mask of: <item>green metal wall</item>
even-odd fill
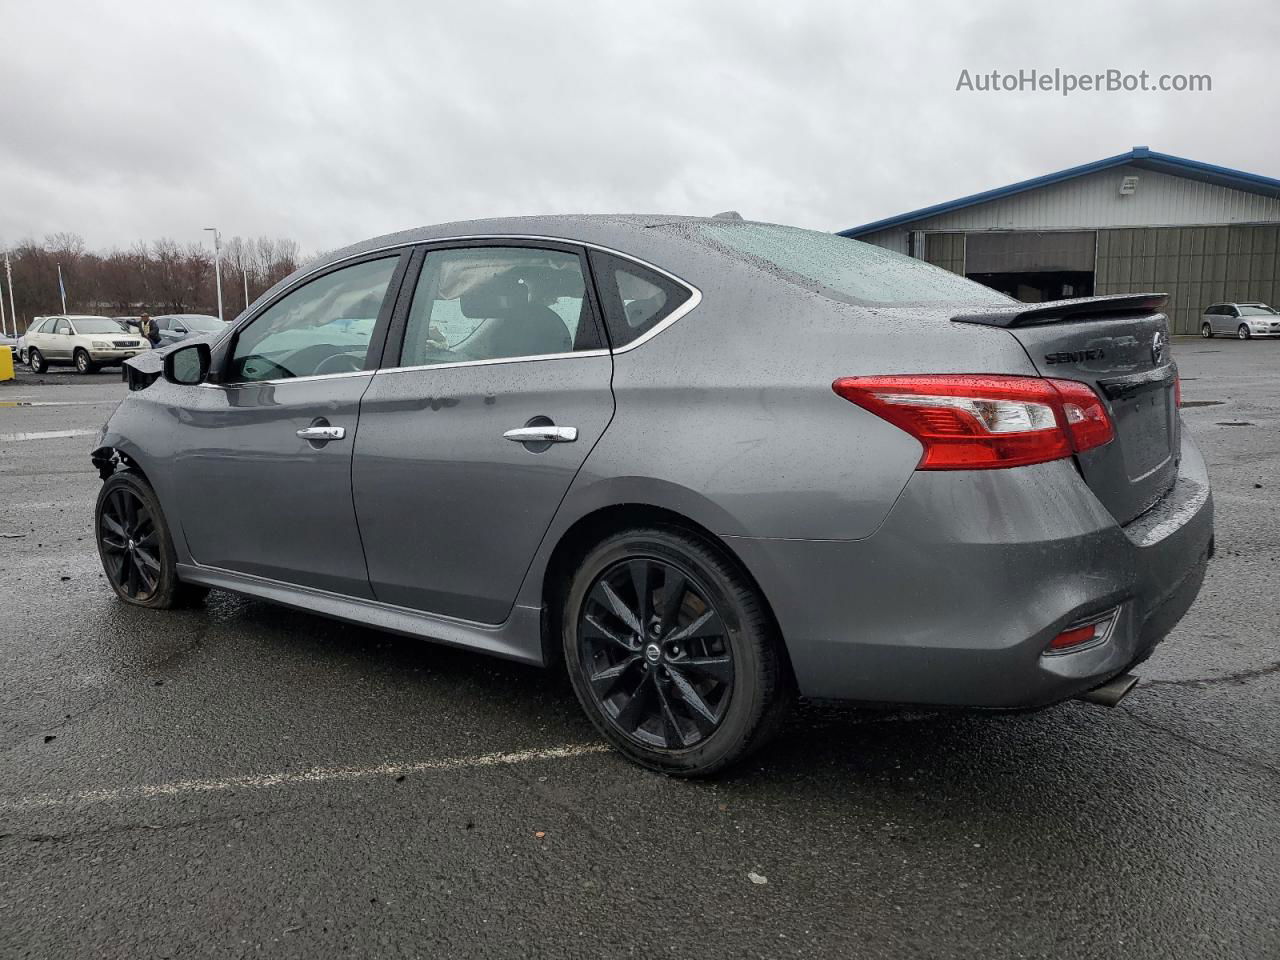
[[[1280,224],[1262,225],[1130,228],[1099,230],[1095,282],[1095,294],[1158,291],[1170,294],[1168,310],[1173,333],[1197,334],[1203,309],[1213,302],[1259,300],[1275,306],[1280,299]]]
[[[928,234],[925,240],[925,260],[932,264],[963,275],[965,254],[965,233],[936,233]]]

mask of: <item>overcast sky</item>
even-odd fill
[[[420,224],[485,216],[558,212],[648,212],[709,214],[732,207],[749,217],[835,230],[1124,151],[1134,144],[1280,178],[1280,131],[1274,106],[1280,67],[1280,3],[1267,2],[984,2],[952,3],[648,0],[241,2],[6,0],[0,7],[0,245],[59,231],[79,232],[95,250],[163,236],[199,241],[202,226],[217,224],[225,234],[289,236],[309,252]],[[1212,74],[1212,93],[957,93],[959,73],[1032,68]]]

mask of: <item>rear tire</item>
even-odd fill
[[[711,775],[743,759],[775,734],[792,700],[792,682],[781,642],[762,597],[727,555],[716,546],[673,526],[628,530],[606,538],[588,552],[568,581],[560,617],[564,658],[572,686],[587,716],[617,751],[644,767],[675,776],[690,777]]]
[[[1251,338],[1251,333],[1248,326],[1245,324],[1240,324],[1237,331],[1238,340],[1247,340]]]
[[[157,497],[148,483],[137,473],[124,469],[111,475],[100,490],[95,511],[95,538],[106,577],[119,598],[129,604],[154,609],[167,609],[199,603],[208,593],[208,588],[179,582],[176,572],[177,560],[171,536]]]
[[[39,350],[35,348],[31,348],[28,352],[28,365],[32,372],[36,374],[42,374],[46,372],[48,368],[47,362]]]
[[[74,355],[75,366],[78,372],[83,375],[88,375],[96,372],[96,367],[87,351],[82,348],[77,348]]]
[[[1209,339],[1213,337],[1212,329],[1210,323],[1203,323],[1201,329],[1201,334],[1202,338]]]

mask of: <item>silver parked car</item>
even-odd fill
[[[227,328],[226,324],[215,316],[196,314],[172,314],[152,317],[157,327],[160,339],[159,346],[204,334],[217,333]]]
[[[82,374],[93,374],[103,365],[119,364],[150,347],[138,334],[130,332],[124,323],[107,317],[88,315],[63,315],[37,319],[27,330],[23,338],[25,361],[34,373],[42,374],[52,365],[73,365]]]
[[[1028,709],[1079,696],[1114,703],[1134,682],[1128,673],[1178,621],[1197,595],[1213,543],[1212,503],[1204,462],[1181,426],[1162,295],[1127,295],[1023,305],[947,271],[842,237],[759,223],[671,217],[549,217],[458,223],[379,238],[336,253],[276,285],[226,333],[144,354],[126,365],[130,389],[91,454],[105,481],[97,503],[96,538],[111,585],[128,603],[164,609],[217,587],[380,628],[566,670],[588,716],[621,753],[652,768],[687,776],[719,770],[765,740],[794,696],[886,703]]]
[[[1246,340],[1255,337],[1280,336],[1280,316],[1275,309],[1262,302],[1232,302],[1214,304],[1207,308],[1202,317],[1201,336],[1208,339],[1216,335],[1232,336]]]

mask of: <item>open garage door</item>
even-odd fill
[[[1026,302],[1037,302],[1093,295],[1096,251],[1096,231],[1009,231],[1008,232],[968,233],[965,239],[965,276]]]

